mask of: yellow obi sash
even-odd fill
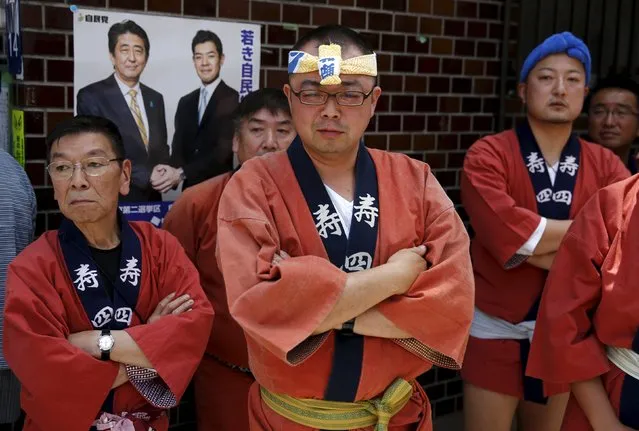
[[[296,398],[287,395],[275,394],[261,386],[261,393],[262,399],[268,407],[280,415],[294,422],[308,427],[326,430],[349,430],[371,426],[375,426],[374,431],[386,431],[392,417],[406,405],[413,393],[413,386],[404,379],[399,378],[392,383],[380,398],[355,402],[342,402]]]

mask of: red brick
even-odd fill
[[[456,39],[455,44],[454,54],[457,56],[475,56],[475,45],[474,41],[470,40],[464,40]]]
[[[460,111],[461,101],[460,97],[440,97],[439,110],[443,113],[457,113]]]
[[[465,157],[465,152],[450,152],[446,155],[448,155],[448,167],[451,168],[460,168],[463,166],[463,162]]]
[[[465,22],[458,20],[444,20],[444,35],[448,36],[465,37]]]
[[[362,11],[343,9],[341,12],[341,24],[355,29],[366,29],[366,13]]]
[[[368,27],[370,30],[387,31],[391,31],[393,23],[392,19],[392,15],[384,13],[369,12],[368,21]]]
[[[413,112],[414,108],[414,97],[411,95],[394,95],[392,98],[392,111],[403,112]]]
[[[405,91],[415,93],[422,93],[426,91],[427,85],[427,81],[426,77],[420,76],[405,76]]]
[[[483,107],[482,111],[485,113],[490,113],[496,115],[499,111],[500,108],[499,99],[494,97],[492,98],[485,98],[483,103]]]
[[[431,53],[441,55],[448,55],[453,53],[453,40],[445,38],[433,38],[431,41]]]
[[[24,81],[44,81],[44,60],[34,58],[24,57],[23,59]]]
[[[477,97],[464,97],[462,101],[462,111],[468,113],[476,113],[481,111],[482,103],[481,98]]]
[[[412,136],[409,134],[404,134],[400,135],[389,135],[389,151],[406,151],[411,149],[411,144]]]
[[[383,150],[387,150],[387,135],[367,135],[365,141],[366,146],[370,148],[380,149]]]
[[[369,121],[367,128],[365,130],[366,133],[374,132],[376,131],[377,117],[375,116],[373,116]]]
[[[429,78],[429,82],[428,93],[450,93],[450,86],[451,80],[447,77],[434,76]]]
[[[476,141],[480,139],[480,135],[476,134],[463,134],[461,135],[460,136],[460,149],[467,149],[471,147]]]
[[[493,76],[497,77],[501,75],[501,62],[499,61],[487,61],[486,64],[486,75]]]
[[[454,0],[433,0],[433,14],[440,16],[454,16],[455,12],[455,4]]]
[[[471,122],[472,116],[453,116],[451,119],[451,132],[460,132],[471,131]]]
[[[418,40],[416,36],[409,35],[407,38],[407,45],[406,52],[413,53],[417,53],[426,54],[430,53],[430,41],[422,39]]]
[[[248,20],[249,16],[249,0],[219,0],[219,17],[239,19],[243,19]]]
[[[446,153],[426,153],[424,161],[433,169],[442,169],[446,167]],[[430,393],[428,396],[430,397]]]
[[[468,78],[453,78],[452,93],[472,93],[472,79]]]
[[[371,45],[372,49],[376,51],[380,50],[380,35],[379,33],[371,32],[361,32],[360,35],[366,39],[369,43]]]
[[[47,115],[47,134],[50,134],[55,128],[59,124],[73,117],[73,112],[47,112],[46,117]]]
[[[147,11],[155,11],[160,12],[180,14],[181,12],[181,0],[148,0],[147,7]]]
[[[386,51],[405,52],[405,35],[389,34],[382,34],[382,51]]]
[[[279,52],[281,51],[277,48],[265,48],[261,53],[261,66],[272,67],[287,67],[287,55],[282,56],[282,62],[280,65],[280,57]]]
[[[438,106],[438,98],[434,96],[417,96],[416,101],[416,112],[437,112]]]
[[[45,183],[45,167],[44,163],[40,162],[27,162],[25,165],[25,170],[28,176],[30,181],[33,186],[43,186]]]
[[[381,0],[356,0],[357,7],[359,8],[363,8],[380,9],[381,7]]]
[[[435,35],[442,35],[443,22],[441,19],[433,18],[428,18],[422,17],[420,20],[420,33],[424,34]]]
[[[378,100],[377,103],[375,110],[377,112],[386,112],[390,111],[390,101],[391,97],[390,96],[386,94],[382,94]]]
[[[65,37],[63,34],[38,33],[26,31],[23,34],[23,55],[58,55],[63,56],[66,54]]]
[[[42,112],[26,111],[24,113],[24,121],[25,133],[26,135],[35,134],[44,134],[44,115]]]
[[[477,46],[477,57],[497,57],[497,44],[493,42],[478,41]]]
[[[479,7],[479,18],[484,19],[488,19],[497,20],[500,18],[499,9],[498,5],[494,4],[485,3],[481,3]]]
[[[25,136],[25,156],[26,160],[41,160],[46,159],[46,145],[45,138],[43,137]],[[27,131],[26,122],[25,125],[25,133],[32,133]],[[40,112],[41,117],[44,115]],[[25,113],[25,120],[26,118],[26,111]]]
[[[65,108],[65,91],[64,87],[56,86],[34,85],[18,85],[16,95],[17,105],[27,107],[40,107]]]
[[[401,75],[380,75],[380,86],[384,91],[395,92],[401,92],[403,89],[403,80]]]
[[[464,62],[464,74],[474,76],[480,76],[484,75],[484,67],[485,61],[481,60],[466,59]]]
[[[310,23],[310,19],[311,11],[310,7],[298,5],[290,5],[288,4],[283,7],[283,21],[293,23],[306,24]]]
[[[281,5],[276,3],[271,3],[252,1],[251,4],[251,20],[262,21],[268,21],[281,22],[281,16],[280,11]]]
[[[468,1],[457,1],[457,11],[456,16],[466,18],[477,18],[477,3]]]
[[[420,131],[424,131],[426,123],[426,117],[423,115],[404,115],[403,120],[403,131],[413,131],[417,132]]]
[[[419,134],[414,136],[414,142],[413,147],[415,150],[419,150],[430,151],[435,150],[436,146],[435,141],[435,135],[429,134]]]
[[[495,80],[491,79],[475,79],[475,85],[474,92],[477,94],[494,94],[495,90]]]
[[[377,61],[378,71],[383,72],[387,72],[391,71],[391,55],[389,54],[377,54]]]
[[[42,19],[42,7],[38,5],[27,5],[23,3],[21,5],[21,23],[23,29],[28,28],[32,28],[41,29],[43,20]]]
[[[435,57],[420,57],[418,61],[418,73],[429,73],[433,74],[435,73],[439,73],[440,65],[440,59]]]
[[[184,15],[191,15],[201,17],[212,17],[216,16],[217,10],[217,0],[183,0],[184,2],[183,9],[184,7]]]
[[[329,4],[333,5],[346,6],[353,6],[355,2],[355,0],[329,0]]]
[[[397,131],[401,131],[401,115],[378,115],[378,129],[380,132],[383,131],[392,132]]]
[[[68,86],[70,87],[66,87],[66,108],[73,110],[75,101],[74,100],[74,90],[73,86]]]
[[[500,41],[503,37],[504,31],[504,26],[503,24],[491,23],[489,28],[489,37],[492,39],[500,39]],[[511,35],[516,34],[518,33],[513,33],[511,32]]]
[[[270,24],[268,26],[268,44],[282,44],[291,46],[294,45],[297,40],[297,35],[295,30],[286,29],[282,26],[278,25]]]
[[[448,151],[458,149],[459,135],[455,134],[448,134],[444,135],[439,135],[437,141],[437,150],[444,150]]]
[[[275,88],[280,88],[286,83],[288,83],[288,74],[286,70],[268,70],[266,73],[267,79],[266,83],[267,83],[266,87]]]
[[[442,74],[462,74],[462,66],[463,62],[461,59],[451,58],[444,58],[442,61]]]
[[[52,82],[68,82],[72,83],[74,75],[74,65],[73,61],[59,60],[47,60],[47,81]]]
[[[109,5],[110,8],[121,8],[125,9],[144,10],[144,0],[110,0]]]
[[[407,8],[407,0],[383,0],[383,9],[386,10],[390,10],[398,12],[406,12]]]
[[[482,22],[478,22],[468,22],[468,26],[467,35],[469,37],[478,38],[482,38],[486,37],[487,29],[488,27],[486,23]]]
[[[68,56],[72,57],[74,56],[73,35],[67,35],[67,46]]]
[[[416,33],[418,28],[418,22],[417,17],[409,15],[405,15],[395,14],[394,17],[394,30],[397,32]],[[344,11],[341,12],[344,13]]]
[[[415,68],[416,59],[414,56],[400,55],[394,55],[393,62],[393,71],[398,72],[404,72],[415,73]]]
[[[432,0],[409,0],[409,7],[408,5],[409,12],[423,14],[430,14],[432,9]]]

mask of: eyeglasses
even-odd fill
[[[76,163],[73,163],[69,161],[58,161],[50,163],[47,167],[47,170],[52,179],[63,180],[71,178],[76,167],[79,167],[87,176],[95,177],[103,175],[107,170],[110,163],[116,161],[121,162],[124,158],[116,158],[110,159],[103,157],[91,157]]]
[[[639,113],[635,112],[631,110],[620,108],[615,108],[611,110],[602,107],[598,107],[590,111],[590,115],[595,119],[600,120],[608,117],[608,115],[612,114],[613,118],[617,120],[624,120],[634,116],[635,117],[639,115]]]
[[[368,98],[372,93],[374,89],[367,93],[359,91],[346,91],[334,93],[329,93],[319,90],[304,90],[297,92],[291,89],[291,92],[298,97],[301,103],[307,105],[322,105],[326,103],[329,97],[334,97],[338,105],[345,106],[361,106],[366,98]]]

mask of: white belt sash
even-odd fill
[[[628,375],[629,375],[638,380],[639,380],[639,354],[630,349],[608,346],[607,349],[607,355],[609,360],[621,370]]]
[[[532,341],[533,334],[535,326],[535,321],[526,321],[514,324],[507,321],[487,314],[475,307],[473,321],[470,330],[470,335],[476,338],[485,339],[507,339],[520,340],[527,339]]]

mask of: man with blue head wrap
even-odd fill
[[[591,74],[591,56],[585,43],[567,31],[550,36],[532,51],[523,63],[518,84],[518,95],[526,107],[526,120],[512,130],[482,138],[469,149],[464,165],[461,181],[462,200],[476,234],[471,246],[476,286],[475,314],[462,375],[464,380],[466,431],[509,431],[516,413],[523,431],[551,431],[560,429],[570,387],[566,384],[553,384],[526,376],[528,356],[543,288],[556,252],[574,217],[587,200],[599,189],[629,176],[629,172],[615,155],[606,149],[580,139],[573,133],[573,122],[581,113]]]

